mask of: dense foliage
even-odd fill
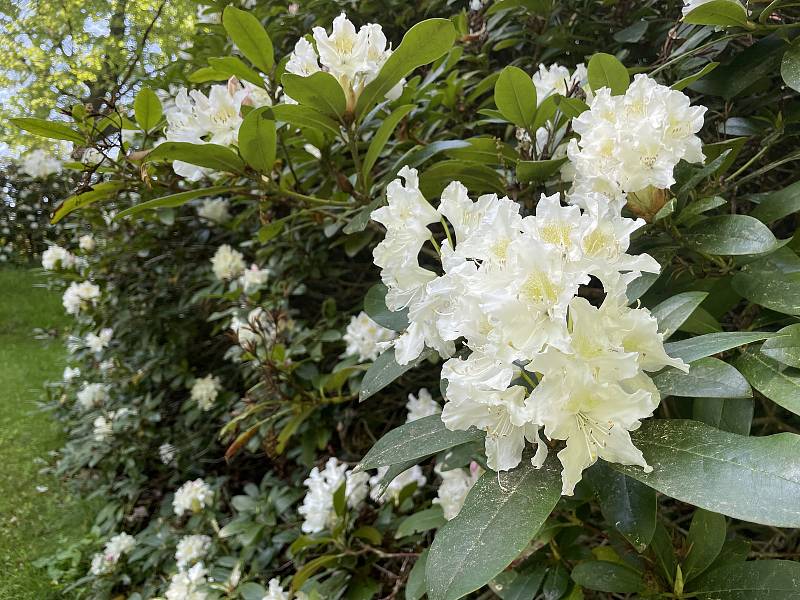
[[[70,433],[56,468],[104,502],[89,538],[46,562],[75,598],[428,598],[796,598],[800,512],[800,323],[796,219],[800,196],[793,172],[800,103],[800,55],[794,38],[800,11],[792,2],[548,1],[339,3],[319,0],[306,3],[253,2],[200,8],[200,22],[169,65],[155,64],[137,79],[135,96],[58,106],[71,120],[14,119],[20,129],[73,144],[82,158],[57,173],[4,174],[9,199],[69,181],[74,189],[51,213],[53,224],[71,227],[42,257],[76,322],[67,341],[72,357],[50,404]]]

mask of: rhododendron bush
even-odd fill
[[[52,223],[72,223],[74,234],[53,239],[40,258],[76,323],[68,339],[71,362],[51,392],[52,408],[71,434],[57,469],[104,500],[93,531],[78,550],[57,552],[46,566],[78,597],[197,599],[462,598],[796,598],[800,587],[800,346],[795,135],[799,126],[800,54],[795,38],[800,12],[793,2],[632,2],[534,1],[286,3],[263,1],[201,6],[195,31],[167,71],[154,71],[131,95],[110,92],[100,107],[66,106],[58,120],[27,116],[12,121],[23,130],[72,143],[76,164],[31,151],[20,166],[30,178],[57,178],[74,171],[73,189],[51,212]]]

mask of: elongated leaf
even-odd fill
[[[317,72],[307,77],[286,73],[281,78],[285,93],[300,104],[311,108],[329,116],[340,118],[346,111],[346,99],[340,83],[331,75],[325,72]]]
[[[146,160],[150,161],[163,160],[176,160],[211,169],[224,172],[241,172],[244,168],[244,163],[235,152],[226,147],[214,144],[195,144],[184,142],[164,142],[155,148],[147,155]]]
[[[366,177],[369,175],[379,156],[398,124],[414,107],[414,105],[402,105],[393,111],[383,122],[376,132],[370,144],[364,159],[362,169],[362,174]]]
[[[754,409],[754,403],[752,399],[746,398],[697,398],[693,400],[692,411],[692,418],[719,429],[741,435],[748,435],[751,428]]]
[[[134,103],[134,109],[136,120],[139,125],[144,131],[148,131],[154,128],[160,122],[163,112],[161,102],[156,94],[149,88],[143,87],[136,96]]]
[[[675,342],[671,342],[664,345],[667,354],[675,358],[679,358],[688,363],[750,343],[770,338],[773,334],[766,332],[719,332],[698,336]]]
[[[620,95],[625,93],[630,83],[630,76],[627,70],[621,62],[615,56],[605,53],[597,53],[591,57],[588,66],[588,79],[591,89],[595,92],[601,88],[606,87],[610,89],[613,95]]]
[[[721,215],[704,220],[685,234],[684,241],[691,247],[703,252],[716,255],[753,255],[772,251],[778,247],[778,242],[770,230],[761,222],[757,219],[746,215]]]
[[[692,592],[692,597],[701,600],[800,600],[800,563],[786,560],[757,560],[739,564],[729,565],[712,570],[693,583],[689,588]]]
[[[404,519],[399,525],[394,538],[400,538],[440,527],[447,522],[444,517],[442,508],[438,504],[432,507],[415,513]]]
[[[546,566],[542,564],[537,564],[520,570],[509,584],[504,587],[501,597],[504,600],[533,600],[540,588],[547,572]]]
[[[370,397],[390,384],[404,373],[418,365],[429,356],[429,352],[426,352],[417,359],[406,365],[399,365],[395,359],[395,352],[393,347],[381,354],[369,368],[363,377],[358,401],[362,402]]]
[[[276,157],[276,133],[275,122],[271,118],[272,112],[269,106],[251,110],[241,124],[239,131],[239,151],[248,164],[261,173],[266,174],[271,173]]]
[[[566,162],[567,158],[534,161],[519,161],[517,164],[516,173],[518,181],[525,183],[533,181],[543,181],[554,175],[558,172],[562,165]]]
[[[747,23],[747,14],[743,5],[737,0],[711,0],[711,1],[701,5],[691,11],[683,18],[684,22],[692,24],[727,26],[745,26]]]
[[[682,566],[685,583],[703,573],[714,561],[722,549],[726,536],[727,524],[724,516],[714,512],[698,509],[693,516],[687,539],[689,550]]]
[[[364,299],[364,309],[371,319],[383,327],[399,332],[405,330],[409,323],[408,318],[408,309],[395,312],[391,311],[386,307],[385,298],[388,290],[384,284],[376,284],[369,289]]]
[[[783,364],[796,368],[800,368],[800,324],[795,324],[786,327],[780,330],[772,337],[766,340],[760,349],[762,353]]]
[[[753,387],[766,397],[795,414],[800,414],[800,372],[787,367],[756,350],[750,350],[741,355],[735,363]]]
[[[474,162],[479,162],[488,165],[495,165],[499,166],[514,162],[519,159],[519,153],[507,143],[495,137],[474,137],[466,140],[470,147],[463,148],[457,148],[445,151],[445,154],[450,158]]]
[[[768,258],[747,264],[742,270],[733,277],[732,284],[735,291],[745,298],[757,304],[776,311],[792,315],[800,315],[800,271],[796,264],[779,264]],[[786,257],[793,257],[793,262],[797,258],[787,249],[785,254],[779,257],[779,261]],[[775,255],[779,255],[783,250],[779,250]]]
[[[535,469],[528,460],[523,460],[520,466],[509,472],[499,474],[489,471],[484,473],[470,492],[458,516],[449,522],[439,530],[429,552],[426,571],[429,600],[456,600],[483,586],[504,569],[522,552],[550,514],[560,497],[561,485],[559,463],[551,457],[541,469]]]
[[[8,121],[17,127],[35,135],[52,139],[71,141],[81,145],[86,141],[84,136],[64,123],[49,121],[37,118],[13,118]]]
[[[263,88],[264,82],[260,75],[248,66],[236,56],[226,56],[224,57],[210,57],[208,60],[210,66],[217,72],[224,73],[229,76],[234,76],[241,80],[247,81]]]
[[[497,108],[506,119],[519,127],[531,130],[536,116],[537,108],[537,98],[536,89],[530,76],[516,66],[506,66],[501,72],[494,89],[494,98]]]
[[[587,561],[576,565],[571,574],[572,579],[581,586],[588,589],[612,593],[634,593],[643,591],[644,585],[642,575],[628,566],[619,563],[603,561]]]
[[[334,136],[339,136],[341,129],[339,123],[333,119],[310,107],[291,104],[282,104],[272,107],[272,113],[276,121],[280,121],[291,124],[296,127],[310,127],[326,133],[330,133]]]
[[[456,30],[450,19],[434,18],[415,24],[404,36],[401,42],[384,64],[375,79],[366,86],[358,99],[355,112],[358,117],[363,116],[376,104],[381,101],[392,88],[415,69],[434,61],[449,51],[456,39]]]
[[[411,570],[406,584],[404,596],[405,600],[418,600],[423,597],[426,591],[425,569],[428,553],[426,548],[418,557]]]
[[[724,432],[695,421],[652,419],[644,422],[641,428],[630,435],[654,471],[647,473],[637,467],[612,464],[612,468],[624,473],[669,496],[704,509],[747,521],[780,527],[800,527],[800,449],[800,436],[784,433],[763,437],[746,437]]]
[[[58,206],[51,220],[51,224],[56,224],[67,215],[74,211],[94,203],[98,201],[110,198],[114,196],[125,187],[125,182],[119,181],[109,181],[96,184],[92,190],[67,198]]]
[[[690,363],[690,369],[688,373],[674,368],[667,368],[653,377],[654,382],[663,396],[726,398],[747,398],[752,397],[752,392],[745,378],[732,366],[716,358],[706,357]]]
[[[774,221],[800,211],[800,180],[780,190],[760,195],[760,202],[751,213],[752,216],[766,223]]]
[[[432,415],[405,424],[389,432],[376,442],[357,466],[357,470],[366,470],[375,468],[409,462],[422,458],[464,443],[483,438],[484,432],[473,429],[466,431],[451,431],[446,428],[439,415]]]
[[[505,188],[504,183],[499,173],[490,167],[479,163],[456,160],[444,160],[427,168],[420,177],[420,189],[425,197],[434,197],[439,195],[451,181],[458,180],[471,191],[478,193],[490,192],[503,193]]]
[[[274,53],[272,43],[267,33],[257,18],[248,12],[228,5],[224,10],[222,18],[223,26],[233,42],[247,59],[264,73],[269,73],[274,63]]]
[[[696,81],[700,79],[715,69],[721,63],[717,62],[710,62],[703,67],[700,71],[689,76],[685,77],[674,83],[671,87],[674,90],[681,91]]]
[[[233,189],[229,186],[216,186],[207,188],[187,191],[165,196],[134,205],[116,214],[113,218],[116,220],[136,214],[146,210],[151,210],[163,208],[172,208],[180,206],[191,200],[198,198],[212,196],[230,191]]]
[[[676,295],[662,302],[652,309],[652,313],[658,321],[659,327],[659,331],[663,334],[665,339],[669,338],[691,315],[695,310],[703,301],[708,296],[708,292],[685,292]]]

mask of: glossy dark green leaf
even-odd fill
[[[675,342],[669,342],[664,345],[666,351],[669,356],[681,359],[688,363],[750,343],[766,339],[775,334],[767,332],[722,332],[702,335]]]
[[[342,117],[346,110],[347,103],[343,89],[337,80],[327,72],[318,72],[306,77],[289,73],[285,73],[281,78],[285,93],[301,105],[309,107],[326,115],[338,118]]]
[[[231,191],[233,188],[229,186],[215,186],[212,187],[181,192],[143,202],[130,207],[116,214],[113,219],[118,220],[148,210],[152,210],[164,208],[174,208],[180,206],[193,199],[212,196]]]
[[[369,368],[365,374],[362,380],[359,396],[359,401],[363,401],[370,397],[390,384],[407,371],[415,367],[429,356],[429,352],[425,352],[418,358],[405,365],[399,365],[395,359],[395,352],[393,347],[380,355]]]
[[[263,174],[269,174],[272,170],[276,156],[276,129],[275,122],[272,118],[272,111],[270,107],[262,107],[250,111],[244,119],[240,127],[238,138],[240,154],[250,166]]]
[[[585,588],[598,591],[612,593],[635,593],[643,591],[644,585],[642,574],[623,564],[605,561],[586,561],[576,565],[571,574],[572,579],[578,584]]]
[[[695,581],[691,587],[692,597],[701,600],[800,600],[800,563],[786,560],[756,560],[714,569]]]
[[[371,319],[383,327],[399,332],[405,330],[409,324],[408,317],[408,309],[395,312],[391,311],[386,307],[385,298],[388,290],[383,283],[372,286],[367,292],[364,299],[364,309]]]
[[[330,117],[310,107],[291,104],[281,104],[272,107],[272,113],[276,121],[288,123],[296,127],[310,127],[337,137],[342,129],[339,123]]]
[[[800,324],[794,324],[781,329],[770,338],[765,341],[761,348],[761,353],[766,355],[782,364],[796,368],[800,368]]]
[[[752,397],[752,391],[743,375],[734,367],[716,358],[706,357],[690,363],[690,368],[688,373],[672,367],[665,369],[654,376],[653,380],[663,396],[729,398],[747,398]]]
[[[556,174],[567,159],[561,158],[555,159],[535,161],[519,161],[517,164],[516,173],[518,181],[525,183],[536,181],[543,181]]]
[[[765,396],[786,409],[796,414],[800,414],[800,371],[784,365],[756,350],[749,350],[736,359],[735,364],[755,389]]]
[[[659,330],[663,335],[665,339],[669,338],[691,315],[695,310],[705,299],[709,294],[706,292],[699,292],[695,291],[677,294],[655,306],[651,311],[658,321],[659,326]]]
[[[754,409],[754,403],[752,399],[746,398],[695,398],[692,405],[692,418],[722,430],[741,435],[748,435],[751,427]]]
[[[697,81],[715,69],[721,63],[715,62],[710,62],[705,65],[697,72],[689,76],[685,77],[674,83],[671,87],[674,90],[681,91],[696,81]]]
[[[497,171],[490,167],[480,163],[470,162],[459,160],[446,160],[434,164],[426,169],[420,176],[420,189],[425,197],[432,198],[440,195],[447,185],[456,180],[465,185],[473,193],[503,193],[505,189],[503,179]]]
[[[687,232],[683,239],[688,246],[702,252],[715,255],[753,255],[772,251],[778,247],[778,242],[770,230],[758,219],[745,215],[721,215],[704,220]]]
[[[428,553],[426,548],[417,558],[410,572],[406,583],[404,596],[405,600],[420,600],[424,595],[426,591],[425,569]]]
[[[711,0],[711,1],[700,5],[691,11],[683,18],[684,22],[692,24],[727,26],[745,26],[747,23],[747,13],[743,5],[736,0]]]
[[[587,67],[589,84],[591,88],[595,92],[601,88],[606,87],[610,89],[613,95],[621,95],[625,93],[630,83],[630,76],[626,68],[615,56],[605,53],[596,53],[590,59]]]
[[[506,66],[501,72],[494,89],[494,100],[499,111],[507,120],[521,128],[531,130],[537,111],[537,100],[536,89],[530,76],[516,66]]]
[[[268,34],[259,21],[254,15],[246,11],[228,5],[223,11],[222,22],[226,31],[236,46],[247,59],[264,73],[269,73],[274,63],[274,53],[273,46]]]
[[[446,523],[441,506],[435,505],[430,508],[419,511],[403,519],[398,526],[395,534],[395,538],[399,538],[435,529]]]
[[[749,263],[733,276],[732,283],[734,290],[740,295],[750,301],[775,311],[793,315],[800,315],[800,262],[790,250],[784,248],[764,259]]]
[[[719,554],[725,541],[727,526],[726,520],[723,515],[698,508],[694,513],[687,538],[689,549],[682,566],[684,582],[688,582],[701,574],[712,564]]]
[[[759,203],[750,214],[754,217],[766,223],[780,219],[800,211],[800,180],[780,190],[766,193],[759,196]]]
[[[410,104],[398,107],[389,115],[384,119],[377,131],[376,131],[365,155],[362,167],[362,173],[366,178],[370,174],[380,154],[399,123],[415,106]]]

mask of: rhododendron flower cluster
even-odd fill
[[[208,582],[206,569],[202,563],[197,563],[187,570],[182,570],[172,576],[170,583],[165,595],[167,600],[206,600],[208,596],[207,586]]]
[[[34,178],[44,178],[52,174],[60,173],[62,170],[62,162],[43,149],[35,149],[25,155],[20,162],[20,167],[23,172]]]
[[[207,411],[211,409],[222,388],[220,378],[209,374],[205,377],[196,379],[193,384],[191,390],[191,399],[196,402],[199,408],[203,411]]]
[[[438,465],[435,470],[442,480],[437,491],[437,497],[432,502],[442,507],[444,517],[448,520],[455,518],[460,511],[469,492],[484,471],[477,463],[471,462],[469,469],[461,468],[446,470],[441,470]]]
[[[188,566],[203,558],[207,553],[211,544],[211,537],[204,535],[186,535],[177,542],[175,558],[178,568],[182,570]]]
[[[176,515],[181,516],[187,512],[197,513],[202,511],[205,507],[210,505],[213,500],[213,491],[210,486],[201,479],[196,479],[184,483],[175,493],[173,500],[173,508]]]
[[[207,199],[199,205],[197,209],[197,213],[199,217],[210,222],[218,224],[222,224],[230,220],[231,216],[229,210],[229,204],[227,200],[221,198]]]
[[[95,306],[101,295],[100,288],[96,285],[88,281],[78,283],[73,281],[65,291],[62,298],[62,303],[67,313],[76,316],[91,306]]]
[[[364,87],[375,78],[392,52],[380,25],[372,23],[364,25],[357,31],[353,23],[342,13],[333,20],[332,31],[329,35],[323,27],[315,27],[313,31],[314,45],[304,37],[298,40],[286,66],[286,72],[305,77],[320,71],[328,72],[338,81],[344,92],[347,103],[347,110],[352,112]],[[398,98],[405,82],[401,81],[385,95],[389,100]]]
[[[390,341],[396,337],[396,332],[381,326],[370,318],[363,310],[357,315],[353,316],[346,329],[343,339],[346,344],[345,356],[355,356],[362,362],[375,360],[378,356],[385,343]]]
[[[442,409],[438,402],[434,400],[429,391],[425,388],[421,388],[416,396],[412,394],[408,394],[408,400],[406,407],[408,413],[406,422],[411,422],[428,416],[441,414]]]
[[[77,393],[77,400],[79,405],[86,410],[103,405],[109,398],[109,385],[100,383],[85,383]]]
[[[113,336],[113,328],[103,328],[97,333],[91,332],[86,335],[85,342],[87,347],[93,352],[98,353],[109,346],[110,343]]]
[[[86,234],[79,237],[79,248],[84,251],[88,253],[93,252],[96,247],[96,240],[92,234]]]
[[[108,573],[112,571],[123,555],[129,553],[135,546],[135,538],[127,533],[121,533],[109,539],[102,552],[95,554],[92,559],[90,571],[94,575],[100,575]]]
[[[343,483],[345,487],[345,495],[348,507],[357,508],[363,501],[367,494],[367,483],[368,475],[364,473],[354,473],[348,469],[346,464],[342,464],[334,457],[330,457],[326,463],[324,469],[313,468],[304,483],[308,490],[298,511],[305,519],[302,525],[302,531],[306,533],[315,533],[331,527],[336,519],[333,501],[333,496]]]
[[[68,269],[75,265],[76,259],[74,255],[62,247],[54,244],[49,246],[42,254],[42,266],[45,270]]]
[[[227,244],[223,244],[217,250],[211,260],[213,273],[220,280],[231,280],[240,276],[245,270],[245,262],[242,254]]]

